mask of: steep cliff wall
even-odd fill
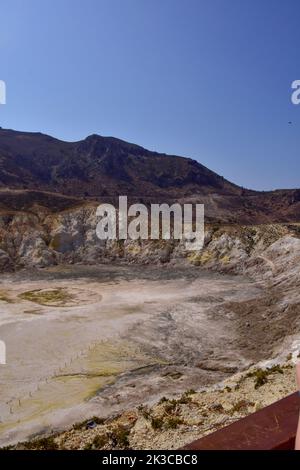
[[[210,225],[206,226],[205,241],[204,249],[197,251],[187,251],[183,242],[158,240],[140,241],[100,241],[96,235],[96,227],[98,220],[96,216],[96,207],[93,203],[83,206],[58,212],[54,214],[38,206],[34,207],[31,212],[13,212],[0,214],[0,267],[2,271],[14,269],[34,267],[44,267],[58,264],[79,263],[92,264],[112,262],[139,263],[143,264],[160,263],[187,263],[208,268],[241,273],[245,271],[250,273],[272,271],[272,264],[268,260],[268,249],[272,244],[281,240],[281,243],[276,245],[281,253],[285,252],[287,246],[291,246],[292,252],[298,244],[298,225],[292,225],[275,224],[252,226],[224,226]]]

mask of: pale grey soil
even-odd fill
[[[104,266],[95,267],[73,266],[27,271],[2,276],[0,290],[5,300],[1,300],[0,337],[7,343],[7,365],[1,367],[0,388],[1,404],[0,443],[5,444],[43,430],[62,427],[94,414],[110,415],[133,405],[154,401],[164,393],[175,394],[190,388],[197,388],[214,383],[249,365],[250,361],[238,346],[235,330],[236,321],[230,315],[222,314],[225,302],[252,299],[261,294],[261,289],[248,279],[236,276],[211,273],[192,267],[187,268]],[[63,306],[46,305],[22,299],[19,295],[38,290],[61,289],[74,297]]]
[[[152,404],[165,395],[171,398],[189,389],[201,390],[228,378],[233,374],[263,360],[280,358],[284,359],[291,350],[297,356],[299,349],[300,316],[299,279],[300,239],[286,236],[263,248],[242,263],[237,247],[233,245],[229,261],[229,250],[200,255],[216,266],[221,265],[228,270],[240,259],[237,271],[247,273],[250,277],[216,273],[197,266],[163,264],[159,266],[115,265],[108,264],[95,266],[73,265],[35,269],[2,275],[0,286],[0,339],[6,340],[8,364],[0,368],[0,445],[25,440],[36,433],[45,433],[62,429],[92,416],[109,417],[142,404]],[[29,299],[32,293],[48,294],[40,303]],[[49,292],[58,292],[58,299],[46,300]],[[222,237],[222,246],[232,246],[226,237]],[[204,259],[193,256],[190,261],[202,263]]]

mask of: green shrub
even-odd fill
[[[162,429],[164,423],[163,418],[159,417],[151,417],[151,424],[153,429],[158,430]]]

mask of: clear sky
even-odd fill
[[[0,107],[0,125],[6,128],[44,132],[65,140],[79,140],[93,133],[118,137],[157,151],[192,157],[229,179],[246,187],[265,189],[300,186],[300,107],[291,103],[291,82],[300,78],[300,0],[0,0],[0,79],[7,83],[7,104]]]

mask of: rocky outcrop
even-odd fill
[[[100,241],[96,234],[97,217],[95,204],[87,204],[79,207],[54,213],[37,206],[30,212],[17,212],[0,215],[0,270],[36,267],[43,267],[59,264],[77,263],[92,264],[112,262],[138,263],[142,264],[187,263],[211,269],[226,272],[268,275],[280,272],[281,268],[285,272],[297,260],[300,241],[298,237],[298,225],[273,224],[254,226],[227,226],[207,225],[203,250],[187,251],[183,242],[159,240],[139,241],[126,240],[118,241]]]

